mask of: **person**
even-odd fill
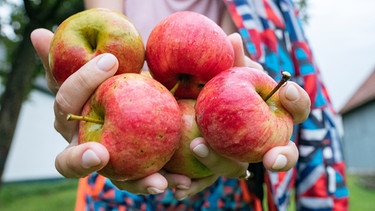
[[[118,66],[117,58],[110,54],[103,54],[96,57],[81,68],[60,86],[55,83],[48,67],[48,47],[53,35],[49,30],[37,29],[31,35],[32,42],[45,67],[47,82],[51,90],[56,93],[54,108],[55,114],[55,128],[71,144],[56,157],[56,167],[60,173],[66,177],[81,178],[76,210],[111,210],[262,210],[263,189],[261,184],[266,181],[267,187],[269,210],[285,210],[291,195],[291,190],[294,186],[296,190],[297,208],[301,210],[309,209],[340,210],[347,209],[348,194],[345,182],[345,167],[340,146],[340,140],[334,120],[335,113],[332,107],[327,93],[320,79],[319,72],[298,20],[293,3],[289,0],[274,1],[270,0],[210,0],[204,1],[186,0],[182,1],[166,0],[156,1],[134,0],[114,0],[110,1],[86,0],[85,8],[102,7],[124,12],[139,29],[145,41],[152,28],[159,20],[175,11],[190,10],[202,13],[216,22],[227,32],[235,50],[235,66],[250,66],[266,71],[278,81],[282,71],[289,71],[293,76],[293,80],[280,89],[280,98],[283,105],[292,115],[295,125],[292,141],[286,146],[276,147],[267,152],[261,164],[251,164],[236,162],[223,157],[213,151],[202,138],[193,139],[190,147],[195,156],[215,174],[210,177],[194,180],[183,176],[161,171],[136,181],[111,181],[93,172],[105,166],[109,158],[108,151],[98,143],[77,144],[78,125],[65,119],[67,113],[80,113],[82,106],[100,83],[113,75]],[[237,179],[246,173],[248,168],[254,176],[247,182]]]

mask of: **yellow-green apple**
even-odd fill
[[[273,94],[277,83],[269,76],[265,72],[247,67],[234,67],[222,72],[209,81],[202,90],[197,99],[196,108],[196,120],[201,133],[209,145],[213,150],[222,155],[239,161],[252,163],[262,161],[263,155],[270,149],[276,146],[288,145],[293,129],[293,123],[291,115],[285,110],[280,101],[278,91]]]
[[[115,75],[103,82],[97,89],[82,109],[82,116],[68,116],[68,119],[79,120],[85,120],[80,122],[78,139],[80,144],[92,141],[98,142],[104,145],[109,152],[110,156],[109,163],[102,169],[98,173],[115,180],[132,180],[144,177],[153,173],[161,169],[169,160],[178,146],[180,137],[181,115],[177,102],[173,95],[163,85],[151,78],[139,74],[129,73]]]
[[[234,58],[233,46],[224,31],[213,21],[207,17],[198,13],[187,11],[181,11],[172,14],[161,21],[156,25],[150,34],[146,46],[146,61],[152,76],[159,81],[169,89],[176,87],[174,94],[176,98],[189,98],[196,99],[199,92],[207,81],[220,72],[233,66]]]
[[[111,10],[99,8],[95,8],[80,12],[69,17],[60,24],[57,28],[50,46],[49,57],[49,64],[53,75],[58,84],[60,84],[87,62],[96,56],[103,53],[111,53],[115,55],[119,62],[119,67],[118,74],[123,73],[139,73],[144,64],[145,56],[145,50],[142,38],[134,24],[124,15]]]
[[[195,111],[194,107],[196,100],[190,99],[181,99],[177,101],[181,112],[181,138],[179,144],[179,148],[175,152],[170,160],[166,164],[163,168],[169,172],[180,174],[187,176],[190,178],[201,178],[206,177],[212,175],[212,172],[205,166],[191,153],[190,148],[190,144],[193,139],[201,136],[195,120]]]

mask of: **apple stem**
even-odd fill
[[[290,79],[291,75],[289,72],[284,71],[283,73],[282,71],[282,78],[273,90],[262,100],[267,101],[278,89]]]
[[[90,123],[104,124],[104,120],[95,119],[90,117],[84,116],[80,116],[72,114],[68,114],[67,116],[67,120],[70,121],[76,120],[81,121],[92,122]]]
[[[170,91],[172,94],[173,95],[174,95],[179,86],[181,82],[181,80],[178,80],[176,84],[174,86]]]

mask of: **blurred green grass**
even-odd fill
[[[374,210],[375,206],[375,186],[372,185],[375,184],[375,175],[360,176],[352,175],[348,175],[348,179],[349,195],[349,206],[350,210],[356,211],[357,210],[366,211],[370,211]]]
[[[24,210],[31,211],[54,210],[74,210],[74,208],[76,193],[78,183],[78,179],[58,179],[54,180],[34,181],[27,182],[7,183],[3,184],[0,190],[0,211],[17,211]]]
[[[29,211],[52,210],[74,210],[76,191],[78,180],[74,179],[59,179],[55,180],[9,183],[3,184],[0,190],[0,211],[14,211],[25,210]],[[368,181],[373,180],[375,183],[375,176],[369,177],[361,177],[354,175],[348,175],[348,185],[350,193],[350,210],[354,210],[369,211],[374,209],[375,205],[375,188],[369,188],[364,186],[363,184],[369,184]],[[295,206],[293,202],[288,210],[295,210]]]

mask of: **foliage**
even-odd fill
[[[20,31],[22,31],[22,27],[27,24],[28,20],[24,14],[22,7],[13,2],[13,3],[6,0],[0,3],[1,12],[0,19],[0,30],[1,28],[0,37],[0,75],[2,78],[5,77],[11,68],[12,55],[14,54],[14,51],[19,42],[22,38]]]
[[[299,13],[300,16],[302,20],[306,23],[308,22],[308,17],[309,19],[308,12],[308,0],[294,0],[294,2],[298,9]]]
[[[30,25],[31,24],[34,28],[41,27],[52,30],[56,28],[56,26],[69,16],[79,11],[83,10],[83,1],[79,0],[64,1],[50,0],[5,0],[0,3],[0,11],[4,12],[0,17],[0,27],[1,31],[0,36],[0,80],[3,86],[9,73],[12,69],[12,64],[17,55],[16,48],[24,38],[24,36],[29,36],[29,34],[25,34],[25,26]],[[42,66],[38,58],[35,55],[35,63],[33,79],[37,76],[44,73]]]

